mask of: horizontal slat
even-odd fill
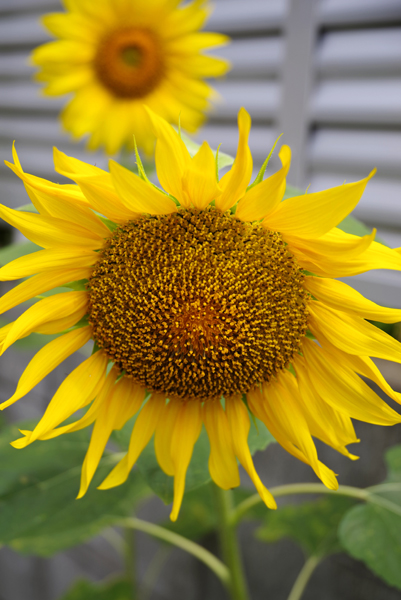
[[[398,0],[321,0],[319,11],[319,22],[324,25],[329,26],[346,26],[350,25],[376,23],[374,24],[392,23],[396,20],[401,20],[401,2]]]
[[[2,90],[0,96],[0,110],[15,111],[29,111],[31,114],[33,111],[44,112],[49,112],[57,113],[64,105],[66,101],[65,97],[52,97],[42,95],[40,86],[33,82],[11,82],[2,84]]]
[[[21,52],[6,53],[2,54],[0,60],[0,77],[2,78],[15,79],[30,78],[37,69],[33,66],[29,64],[29,52]]]
[[[376,176],[370,180],[359,203],[353,213],[356,217],[372,226],[380,225],[390,227],[401,227],[401,179],[386,179]],[[315,192],[343,184],[345,179],[344,174],[313,173],[310,177],[306,185],[311,184],[309,191]],[[359,177],[356,175],[346,177],[346,182],[356,181]]]
[[[0,21],[0,47],[32,46],[46,42],[51,38],[39,20],[40,13],[33,15],[23,15],[3,17]]]
[[[1,0],[0,5],[0,13],[19,13],[23,11],[31,11],[35,10],[48,11],[55,11],[60,10],[60,1],[56,0]]]
[[[320,74],[337,76],[346,75],[354,75],[358,77],[368,74],[376,74],[385,75],[401,73],[401,27],[361,30],[327,32],[321,38],[316,51],[316,66]]]
[[[230,120],[236,117],[238,111],[241,106],[245,107],[254,119],[263,120],[270,120],[276,117],[278,112],[280,97],[280,86],[278,82],[262,81],[251,81],[244,83],[235,81],[220,81],[212,82],[212,85],[221,96],[221,101],[217,106],[215,112],[210,115],[211,119]]]
[[[310,136],[308,158],[310,166],[315,170],[333,170],[346,173],[353,172],[359,172],[367,174],[373,167],[377,167],[380,176],[387,175],[400,176],[401,154],[401,131],[371,131],[343,129],[326,129],[320,128]]]
[[[401,124],[401,79],[380,79],[350,80],[330,80],[322,81],[316,86],[311,99],[310,114],[311,119],[316,122],[395,125]]]
[[[231,43],[224,47],[218,48],[211,53],[227,59],[232,62],[232,68],[227,77],[240,77],[247,78],[274,75],[278,74],[282,66],[284,55],[284,41],[282,37],[278,36],[270,37],[259,37],[251,39],[233,39]]]
[[[238,33],[243,34],[255,31],[274,31],[283,28],[285,18],[289,9],[289,0],[248,0],[245,2],[242,0],[219,0],[214,2],[214,11],[211,16],[206,25],[207,29],[210,30],[233,34]]]

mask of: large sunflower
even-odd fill
[[[373,241],[374,234],[359,238],[335,227],[357,204],[369,179],[282,201],[290,162],[290,149],[283,145],[279,154],[283,167],[268,179],[248,188],[253,163],[248,144],[250,117],[242,108],[239,114],[239,144],[233,168],[218,181],[214,154],[205,141],[193,159],[174,128],[150,111],[156,142],[157,175],[165,192],[111,160],[110,174],[55,150],[55,169],[79,185],[57,185],[23,172],[15,152],[11,169],[22,179],[38,214],[0,207],[0,216],[45,249],[13,261],[0,270],[2,281],[30,277],[1,297],[1,313],[54,287],[80,280],[81,289],[56,294],[33,303],[17,320],[0,330],[2,353],[16,340],[33,332],[61,334],[36,353],[19,380],[16,391],[1,409],[21,398],[63,360],[90,340],[94,340],[93,354],[65,378],[36,428],[12,444],[20,449],[38,439],[47,439],[94,424],[91,440],[83,466],[79,497],[86,492],[110,435],[138,412],[128,451],[99,488],[104,489],[124,483],[138,457],[153,435],[157,458],[162,469],[174,478],[174,500],[171,518],[176,519],[183,496],[186,473],[203,422],[210,440],[209,470],[213,481],[225,490],[239,485],[237,458],[249,474],[266,505],[273,509],[277,504],[256,473],[247,442],[250,425],[249,411],[261,419],[283,448],[312,467],[318,477],[331,489],[338,487],[334,473],[318,460],[313,436],[353,459],[346,446],[357,441],[351,418],[382,425],[398,423],[401,419],[359,376],[373,380],[398,403],[401,397],[388,386],[369,356],[401,362],[401,344],[365,320],[401,321],[401,311],[376,305],[336,278],[379,268],[401,270],[401,254]],[[89,406],[84,416],[72,424],[62,425],[75,411]]]
[[[222,76],[228,69],[227,61],[202,54],[203,50],[226,43],[228,38],[222,34],[199,31],[210,11],[208,0],[196,0],[180,8],[181,0],[65,0],[67,12],[46,15],[43,19],[44,26],[60,40],[47,43],[34,50],[32,57],[33,63],[41,68],[35,79],[47,84],[43,91],[49,95],[75,94],[61,115],[63,125],[76,139],[90,133],[88,145],[92,150],[104,145],[108,154],[114,154],[123,146],[133,150],[133,130],[138,144],[149,154],[153,150],[154,138],[143,108],[144,103],[170,122],[178,123],[179,114],[182,127],[190,132],[195,131],[203,121],[213,91],[203,78]]]

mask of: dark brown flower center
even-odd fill
[[[132,28],[123,28],[115,31],[103,39],[98,48],[94,61],[94,67],[98,78],[107,89],[116,97],[128,99],[141,98],[149,94],[157,86],[164,74],[164,62],[159,42],[154,34],[149,29]]]
[[[288,364],[298,351],[307,326],[307,309],[308,295],[302,284],[303,276],[293,256],[288,250],[279,233],[268,231],[261,226],[241,222],[229,214],[210,208],[202,211],[190,209],[159,217],[143,217],[118,228],[101,253],[89,280],[90,316],[94,339],[125,374],[152,390],[183,398],[197,398],[201,400],[247,392],[259,383],[267,381]]]

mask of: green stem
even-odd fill
[[[131,596],[132,600],[136,600],[137,595],[136,590],[136,584],[135,561],[135,538],[133,530],[130,528],[126,527],[124,533],[125,543],[124,547],[125,569],[126,577],[131,586]]]
[[[213,486],[215,492],[216,504],[219,521],[219,534],[222,554],[225,562],[229,569],[231,574],[230,591],[232,600],[248,600],[249,596],[243,570],[239,547],[234,524],[230,520],[230,515],[232,511],[232,499],[230,491],[224,491],[216,485]]]
[[[298,576],[292,588],[287,600],[300,600],[311,576],[315,569],[321,561],[321,558],[316,556],[312,556],[307,559],[298,575]]]
[[[327,488],[322,484],[318,483],[307,483],[303,484],[292,484],[274,487],[270,489],[271,493],[276,497],[298,494],[313,494],[318,493],[343,495],[356,498],[362,500],[371,500],[371,494],[369,490],[362,489],[349,486],[344,486],[340,485],[337,490],[331,490]],[[262,501],[259,494],[254,494],[239,504],[231,513],[231,523],[234,525],[240,521],[242,517],[248,510]]]
[[[155,524],[135,518],[126,518],[120,520],[115,524],[142,531],[152,536],[163,540],[182,549],[196,557],[210,568],[227,588],[230,588],[231,577],[230,572],[226,565],[210,552],[198,544],[182,536]]]

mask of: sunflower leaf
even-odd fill
[[[132,600],[132,583],[120,578],[100,584],[90,582],[86,580],[80,580],[74,583],[73,587],[64,595],[59,600]]]
[[[340,525],[339,534],[342,545],[352,556],[362,561],[376,574],[381,577],[389,584],[401,589],[401,494],[401,444],[390,449],[385,456],[389,472],[384,484],[372,490],[379,503],[371,502],[357,506],[346,514]],[[380,505],[380,500],[385,501]]]
[[[89,490],[82,499],[76,500],[79,484],[81,467],[89,442],[87,430],[77,432],[46,441],[37,441],[28,448],[19,451],[10,446],[10,442],[21,436],[15,425],[2,430],[0,434],[0,461],[2,465],[2,476],[0,480],[0,543],[9,546],[18,552],[46,556],[83,542],[130,513],[135,505],[150,493],[139,472],[132,473],[126,484],[104,491],[95,489],[121,456],[108,455],[103,458]],[[21,428],[30,428],[30,424],[25,424]]]
[[[338,526],[345,513],[355,504],[353,500],[339,496],[329,496],[313,502],[306,502],[300,505],[288,505],[275,511],[266,511],[263,526],[258,529],[256,534],[259,539],[269,543],[277,541],[283,538],[290,538],[297,542],[308,555],[322,557],[342,550],[337,533]]]

